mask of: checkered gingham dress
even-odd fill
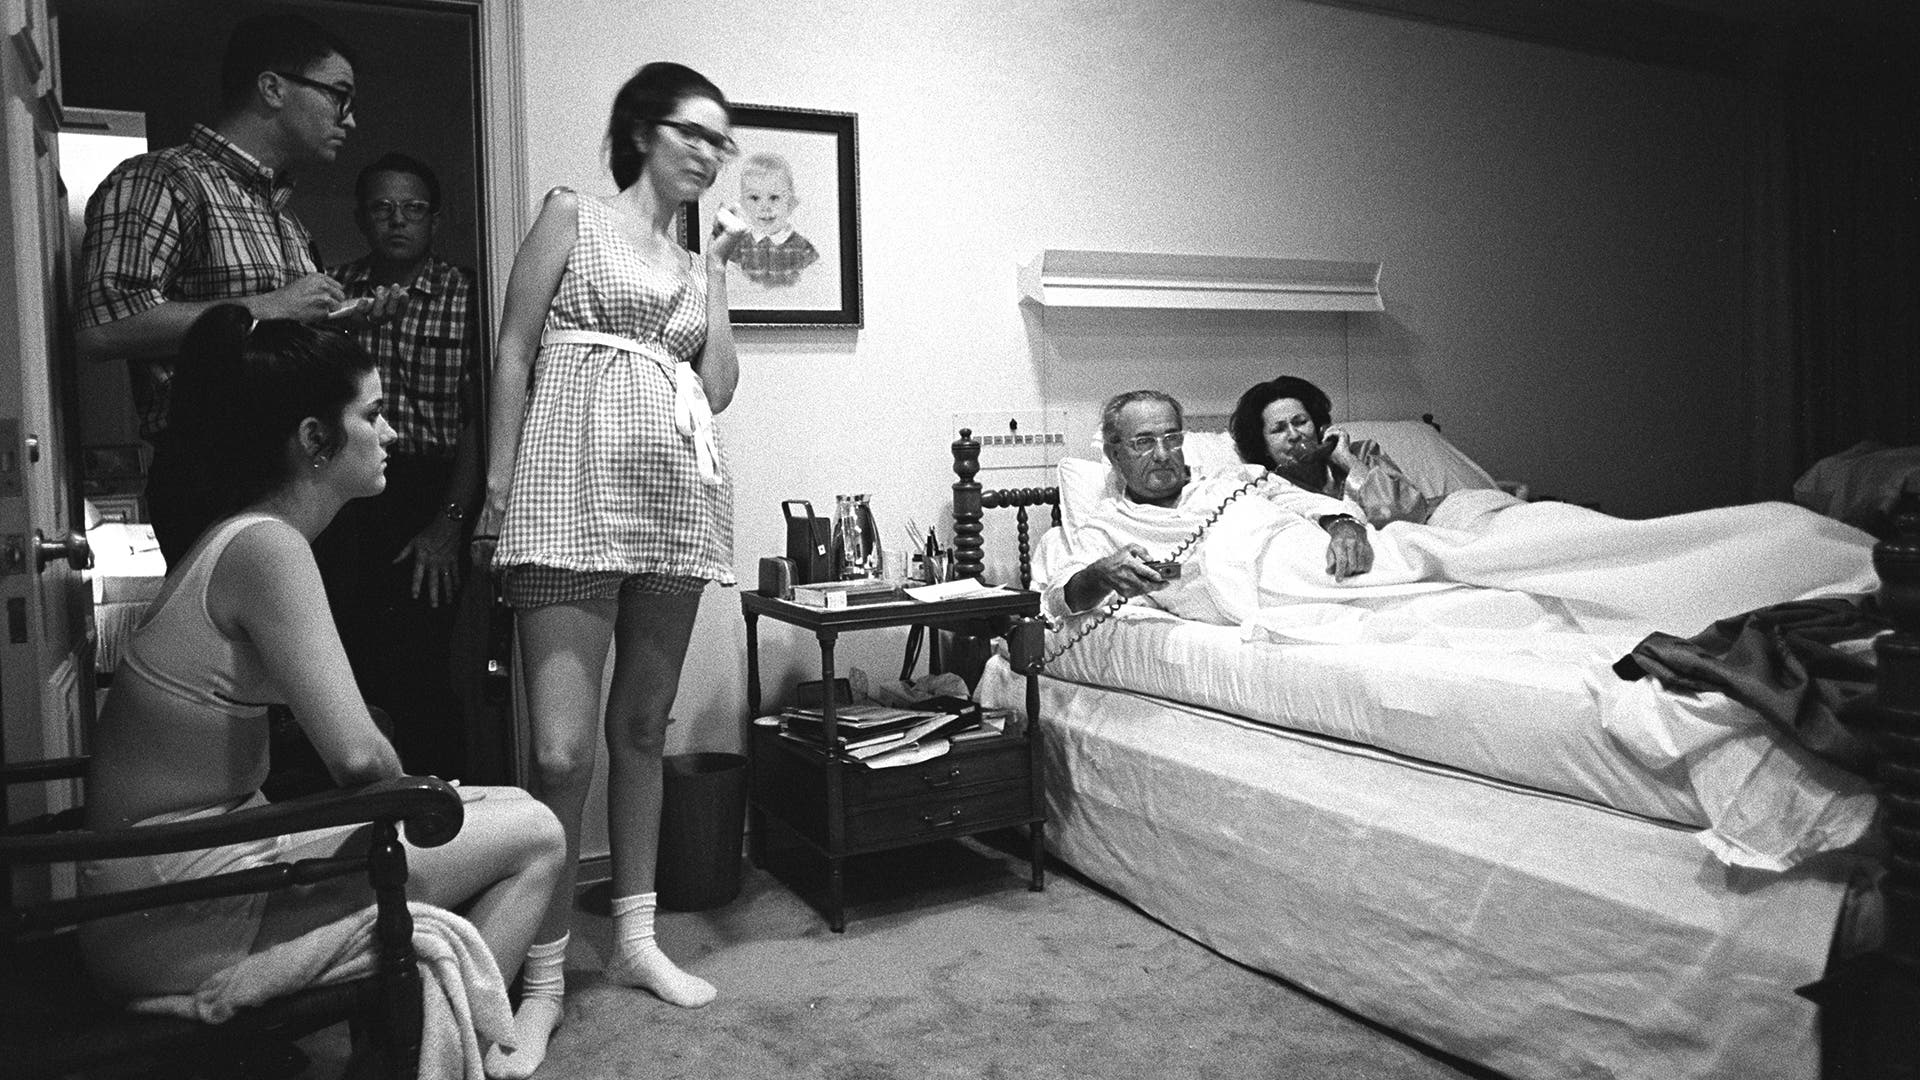
[[[540,347],[495,565],[535,564],[572,570],[667,574],[732,584],[732,485],[723,446],[717,454],[722,483],[702,484],[692,440],[676,430],[674,381],[662,360],[604,345],[546,344]],[[662,268],[644,261],[616,227],[613,210],[597,198],[579,195],[577,238],[547,318],[546,330],[588,330],[632,339],[683,362],[697,358],[706,341],[707,278],[704,260]]]

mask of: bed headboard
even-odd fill
[[[1012,508],[1016,509],[1016,523],[1019,583],[1021,588],[1030,588],[1032,579],[1032,530],[1029,507],[1050,506],[1049,524],[1060,525],[1059,490],[1056,486],[986,490],[974,479],[978,472],[981,443],[972,437],[971,428],[961,428],[951,447],[956,482],[952,485],[956,576],[982,577],[985,562],[983,550],[984,511],[988,509]]]

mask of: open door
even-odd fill
[[[91,561],[70,450],[74,361],[67,318],[69,281],[66,209],[58,173],[59,102],[46,0],[0,5],[4,91],[0,98],[0,160],[4,160],[4,214],[0,214],[0,608],[0,761],[14,762],[80,753],[93,706],[90,639],[91,597],[84,571]],[[63,807],[74,795],[35,784],[31,795],[54,804],[8,801],[8,819]],[[61,888],[60,882],[14,882],[22,894]]]

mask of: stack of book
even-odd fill
[[[793,586],[792,602],[805,606],[832,610],[877,603],[888,603],[904,600],[900,588],[897,584],[881,579],[855,579]]]
[[[980,705],[962,698],[942,696],[904,708],[871,704],[847,705],[836,709],[835,735],[831,749],[876,767],[922,760],[943,752],[956,740],[1000,733],[985,723]],[[783,736],[827,750],[823,713],[820,708],[789,707],[779,719]]]

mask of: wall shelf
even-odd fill
[[[1282,258],[1048,249],[1019,270],[1020,300],[1046,308],[1092,308],[1299,311],[1384,311],[1379,285],[1380,263]]]

